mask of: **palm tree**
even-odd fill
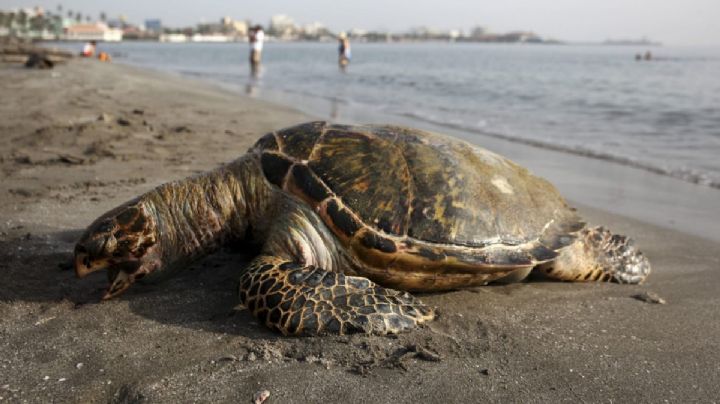
[[[81,23],[83,18],[83,16],[81,12],[77,12],[75,15],[75,19],[77,23]]]
[[[62,27],[62,15],[58,14],[54,14],[52,18],[48,20],[48,30],[50,31],[57,36],[61,33]]]
[[[29,19],[30,29],[31,31],[38,32],[42,31],[44,28],[44,18],[40,15],[35,15]]]
[[[7,27],[12,30],[15,20],[16,16],[15,12],[12,12],[12,11],[8,13],[6,18],[7,22]]]
[[[24,10],[20,10],[17,16],[17,21],[20,27],[19,27],[21,32],[25,32],[27,31],[27,27],[26,26],[28,21],[28,17]]]
[[[107,17],[105,12],[100,12],[100,15],[99,16],[101,21],[104,22],[106,21]]]

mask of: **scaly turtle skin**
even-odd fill
[[[522,279],[533,269],[555,280],[641,283],[651,270],[647,259],[625,238],[600,227],[589,229],[551,184],[503,157],[460,141],[417,130],[390,126],[342,126],[313,121],[263,136],[242,158],[200,176],[165,184],[103,215],[91,224],[75,248],[76,274],[81,277],[106,267],[110,283],[105,299],[119,295],[138,279],[164,276],[225,244],[251,239],[264,245],[261,252],[243,271],[239,283],[239,300],[263,323],[288,335],[311,335],[325,333],[396,333],[432,319],[434,312],[407,291],[438,291]]]

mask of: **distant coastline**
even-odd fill
[[[653,41],[646,38],[640,39],[608,39],[601,43],[604,45],[619,46],[662,46],[662,42]]]

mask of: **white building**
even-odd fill
[[[189,41],[187,35],[183,34],[162,34],[159,38],[160,42],[181,43]]]
[[[113,42],[122,41],[123,37],[123,31],[115,28],[109,28],[105,23],[93,23],[89,24],[76,24],[66,28],[64,38],[65,40],[84,41],[100,41]]]
[[[270,23],[269,31],[275,35],[281,38],[290,37],[295,33],[296,29],[294,21],[291,17],[283,14],[272,16]]]
[[[228,28],[230,31],[238,36],[246,37],[248,33],[248,25],[246,21],[241,21],[235,20],[230,17],[224,17],[221,21],[223,27]]]
[[[303,32],[308,35],[315,36],[313,35],[318,35],[323,31],[325,30],[325,26],[322,24],[318,22],[313,22],[315,23],[306,24],[303,28]]]
[[[222,42],[229,42],[233,39],[228,36],[221,34],[195,34],[189,39],[193,42],[213,42],[217,43]]]

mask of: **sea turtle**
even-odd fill
[[[449,137],[397,126],[356,126],[311,122],[264,135],[243,157],[204,174],[160,186],[104,214],[90,225],[75,247],[75,270],[79,278],[99,269],[107,269],[110,285],[103,299],[115,297],[141,278],[156,278],[209,253],[226,243],[260,242],[261,253],[241,272],[238,289],[240,302],[264,324],[287,335],[311,335],[329,333],[396,333],[432,319],[435,312],[407,291],[440,291],[522,279],[534,268],[549,278],[566,281],[615,281],[621,283],[641,283],[651,270],[648,262],[627,237],[613,234],[602,227],[588,228],[550,183],[502,156]]]

